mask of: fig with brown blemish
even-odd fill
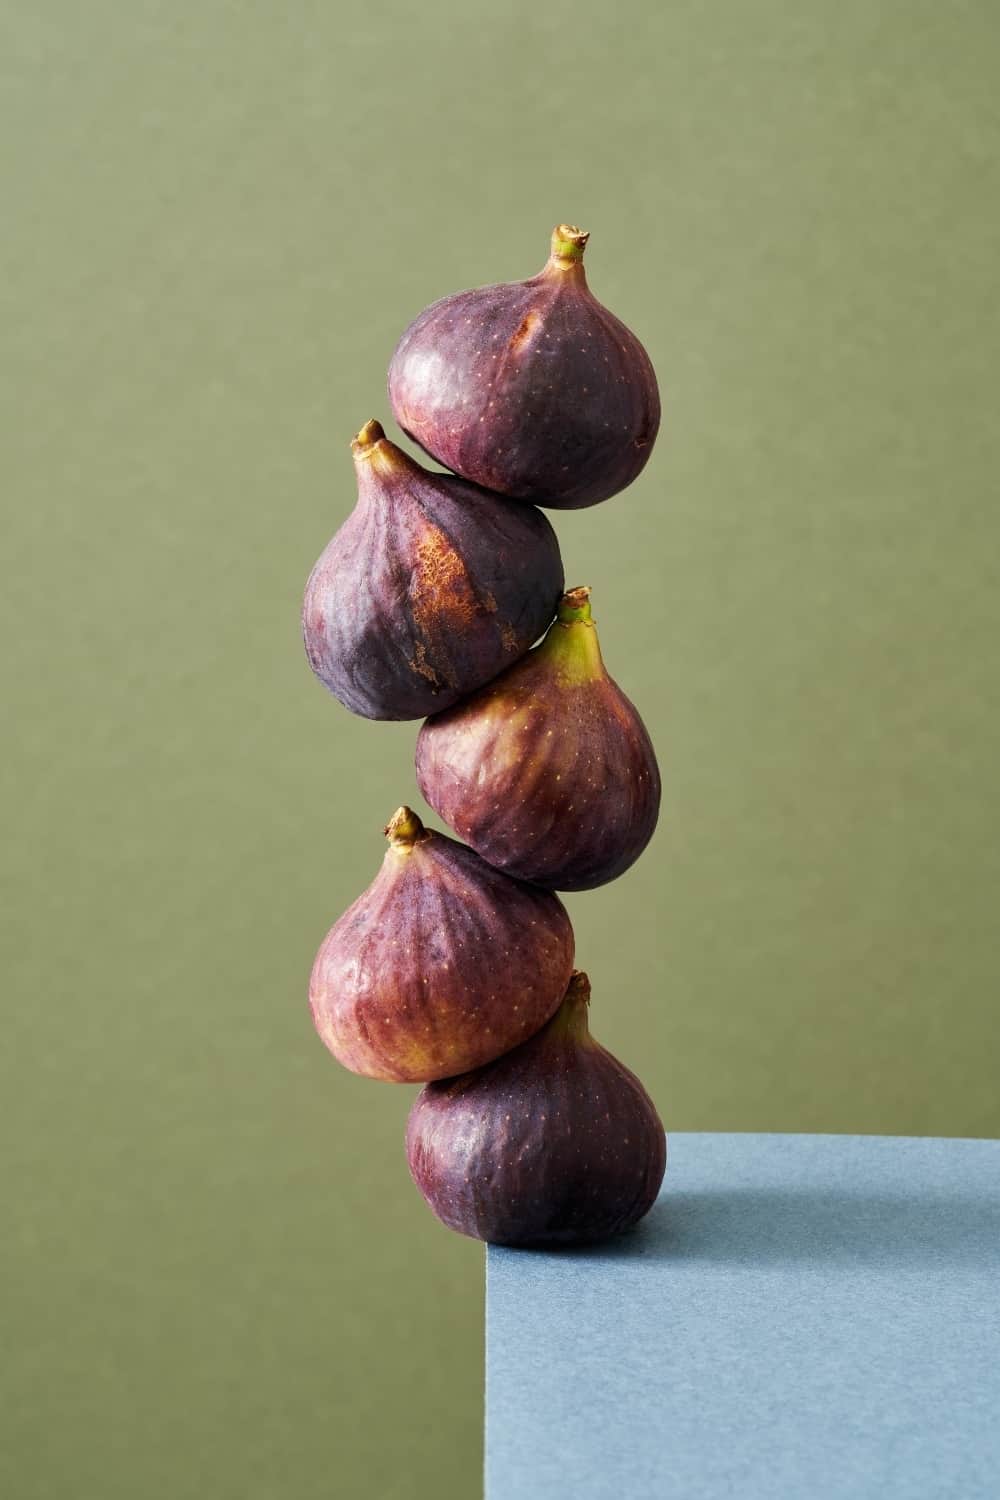
[[[319,679],[351,711],[372,719],[399,720],[419,718],[451,705],[519,659],[551,621],[564,581],[558,542],[548,520],[537,509],[513,503],[454,476],[427,472],[386,437],[378,421],[369,421],[351,443],[357,476],[357,505],[320,556],[307,583],[301,618],[308,661]]]

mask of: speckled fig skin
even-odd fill
[[[449,469],[493,491],[548,507],[570,509],[592,506],[623,490],[638,476],[650,456],[661,418],[656,376],[645,349],[627,327],[596,300],[588,288],[582,258],[589,234],[562,224],[553,232],[551,256],[542,272],[527,281],[486,286],[444,298],[428,307],[402,335],[391,362],[387,387],[396,421],[422,448]]]
[[[408,1120],[406,1143],[411,1176],[433,1212],[450,1229],[494,1244],[526,1247],[563,1246],[602,1240],[634,1226],[649,1211],[657,1196],[666,1167],[666,1138],[656,1109],[637,1077],[590,1036],[587,1021],[590,986],[585,974],[575,973],[558,1013],[534,1037],[488,1066],[455,1079],[429,1084],[417,1097]]]
[[[566,593],[544,641],[501,677],[448,711],[427,720],[416,741],[416,776],[424,797],[454,832],[491,864],[508,873],[554,890],[589,889],[617,878],[638,858],[654,833],[662,788],[654,750],[638,712],[605,671],[586,587]]]
[[[486,865],[475,853],[443,835],[424,828],[414,812],[402,806],[385,829],[390,843],[377,878],[331,929],[316,956],[310,983],[310,1005],[319,1037],[344,1066],[364,1076],[396,1082],[421,1082],[449,1076],[487,1063],[532,1035],[558,1008],[573,965],[574,939],[568,915],[556,896],[512,879]]]
[[[564,581],[556,533],[540,511],[502,499],[450,475],[430,474],[389,441],[377,422],[371,420],[352,442],[358,485],[358,504],[317,561],[306,586],[302,620],[306,653],[316,675],[347,708],[370,719],[417,719],[447,706],[495,676],[522,655],[550,623]]]

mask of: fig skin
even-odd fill
[[[656,377],[647,353],[635,335],[590,293],[582,260],[589,234],[567,224],[554,229],[550,258],[541,272],[527,281],[482,287],[443,298],[425,309],[402,335],[389,367],[388,390],[393,413],[401,428],[440,464],[490,490],[552,508],[573,509],[592,506],[622,491],[639,475],[651,453],[661,418]]]
[[[527,650],[551,621],[564,579],[556,533],[540,511],[506,501],[452,476],[427,472],[387,439],[379,423],[370,420],[352,442],[358,488],[358,504],[318,559],[306,586],[302,617],[303,638],[310,666],[327,688],[352,712],[371,719],[400,720],[419,718],[444,708],[497,675]]]
[[[590,986],[586,974],[574,973],[560,1010],[536,1036],[488,1066],[455,1079],[429,1084],[419,1094],[408,1119],[406,1146],[411,1176],[435,1215],[449,1228],[493,1244],[526,1247],[565,1246],[603,1240],[634,1226],[652,1208],[666,1167],[666,1139],[656,1108],[637,1077],[590,1036],[587,1021]]]
[[[574,939],[568,915],[556,896],[505,876],[449,837],[425,828],[412,810],[401,806],[385,829],[390,844],[377,878],[335,924],[318,950],[308,990],[314,1023],[323,1042],[346,1068],[368,1077],[395,1082],[422,1082],[452,1075],[487,1063],[532,1035],[558,1008],[573,965]]]
[[[563,890],[589,889],[617,878],[640,856],[652,836],[658,819],[661,787],[655,752],[637,710],[605,671],[590,607],[587,587],[568,591],[544,640],[506,673],[452,709],[427,720],[416,739],[416,776],[423,796],[452,830],[494,867],[544,887]]]

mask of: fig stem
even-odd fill
[[[592,622],[592,614],[590,602],[591,586],[579,586],[565,592],[559,602],[557,609],[557,619],[562,623],[567,624],[577,622]]]
[[[590,1040],[588,1021],[588,1012],[591,994],[591,987],[588,975],[580,970],[572,972],[562,1003],[549,1024],[553,1031],[574,1037],[579,1043],[585,1039]]]
[[[589,1005],[592,989],[589,977],[584,971],[574,970],[571,974],[563,1002],[571,1002],[577,1004]]]
[[[388,439],[380,422],[371,418],[350,442],[360,493],[363,486],[377,484],[378,479],[400,474],[413,469],[414,465],[407,455]]]
[[[559,682],[566,687],[579,687],[587,683],[599,681],[606,677],[596,626],[591,614],[589,586],[580,586],[566,592],[559,601],[556,617],[540,646],[536,649],[549,664]]]
[[[413,844],[425,834],[425,829],[420,819],[411,809],[404,805],[397,809],[385,827],[384,832],[392,847],[408,846]]]
[[[351,448],[355,456],[363,456],[367,454],[380,442],[385,439],[385,433],[381,424],[375,419],[369,419],[351,441]]]
[[[576,225],[560,224],[552,231],[551,244],[551,259],[565,265],[571,265],[581,261],[589,238],[589,231],[580,230]]]

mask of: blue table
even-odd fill
[[[665,1188],[650,1215],[633,1234],[595,1249],[553,1253],[489,1249],[487,1261],[487,1500],[858,1500],[1000,1500],[1000,1141],[868,1137],[671,1134]]]

